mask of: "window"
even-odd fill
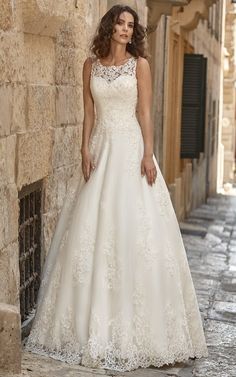
[[[206,86],[207,59],[199,54],[185,54],[184,59],[183,85],[182,104],[181,136],[181,158],[199,158],[200,152],[204,151],[205,116]]]
[[[42,191],[41,181],[28,186],[23,187],[19,194],[20,213],[19,214],[19,257],[20,279],[20,302],[21,318],[22,322],[26,320],[28,315],[35,305],[38,293],[40,283],[41,261],[41,213]]]

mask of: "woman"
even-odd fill
[[[84,179],[79,183],[76,194],[68,194],[68,201],[62,211],[45,266],[34,324],[26,346],[28,350],[45,354],[58,359],[87,366],[126,371],[141,367],[158,366],[208,355],[194,289],[179,228],[166,186],[153,153],[153,126],[151,120],[151,78],[149,65],[144,56],[144,29],[139,23],[137,14],[130,7],[117,5],[110,9],[101,20],[92,48],[94,57],[85,60],[83,72],[84,96],[84,119],[82,149],[82,167]]]

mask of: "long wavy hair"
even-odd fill
[[[110,50],[111,40],[114,30],[114,28],[118,20],[121,13],[126,12],[130,13],[134,19],[134,25],[132,39],[132,43],[127,43],[126,50],[133,56],[137,58],[140,56],[146,58],[147,56],[145,43],[146,31],[144,27],[139,23],[139,18],[137,14],[131,7],[124,5],[115,5],[103,16],[98,26],[96,34],[93,40],[90,48],[93,54],[98,58],[104,58],[108,56]]]

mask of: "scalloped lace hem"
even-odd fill
[[[112,370],[120,372],[130,371],[140,368],[147,368],[151,366],[159,368],[165,365],[173,365],[180,362],[186,362],[191,358],[198,358],[207,357],[208,353],[207,349],[192,351],[187,351],[172,353],[165,355],[155,356],[153,355],[149,356],[142,351],[128,350],[126,358],[122,358],[116,355],[119,352],[104,352],[107,356],[94,356],[88,352],[81,350],[79,353],[75,352],[66,352],[47,349],[45,347],[31,344],[29,345],[25,344],[24,350],[36,354],[49,357],[59,361],[65,362],[69,364],[76,364],[91,368],[96,368]]]

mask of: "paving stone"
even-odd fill
[[[225,291],[234,292],[236,291],[236,279],[224,279],[223,283],[222,281],[222,286]]]
[[[205,331],[207,343],[208,346],[232,347],[236,347],[236,341],[235,343],[236,335],[236,328],[235,324],[230,323],[226,322],[220,322],[222,321],[208,319],[206,322],[206,329]]]
[[[226,242],[221,242],[220,244],[215,246],[211,248],[211,252],[214,253],[222,253],[226,254],[227,253],[228,243]]]
[[[180,224],[181,233],[184,234],[188,234],[201,236],[205,236],[207,231],[207,228],[199,225],[198,224],[188,223],[180,223],[179,226]]]
[[[219,254],[207,254],[203,259],[204,267],[206,263],[207,266],[212,266],[219,271],[224,270],[227,268],[227,259],[225,255]]]
[[[236,254],[230,254],[229,257],[229,262],[230,266],[235,265],[236,265]]]
[[[213,234],[217,236],[221,236],[224,231],[224,222],[222,225],[214,224],[209,226],[208,229],[208,233],[209,233]]]
[[[209,245],[209,246],[213,247],[220,244],[222,242],[220,237],[217,236],[213,234],[209,233],[207,233],[205,238],[207,241]]]
[[[236,349],[234,348],[209,347],[208,349],[209,353],[209,357],[204,359],[198,360],[195,363],[192,375],[196,377],[235,377],[235,359]]]
[[[236,240],[234,241],[235,243],[234,244],[230,244],[229,247],[229,251],[231,252],[235,252],[236,254]]]
[[[224,321],[226,321],[236,323],[236,303],[230,302],[219,301],[215,301],[212,308],[211,309],[208,314],[208,318]]]
[[[219,301],[223,301],[232,302],[236,303],[236,291],[232,292],[228,292],[221,289],[217,290],[215,297],[215,300]]]
[[[231,233],[233,228],[232,225],[227,224],[227,225],[224,226],[224,231],[227,231]],[[235,222],[235,219],[234,220]]]
[[[233,271],[236,272],[236,266],[235,265],[231,265],[229,268],[229,271]]]

